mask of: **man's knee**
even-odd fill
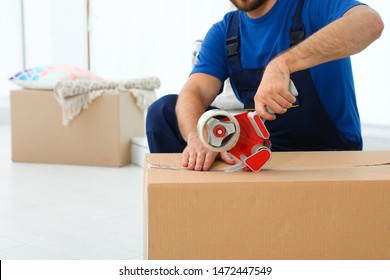
[[[146,119],[146,131],[150,152],[154,153],[155,152],[161,153],[170,152],[181,152],[184,148],[185,144],[181,138],[180,132],[178,128],[175,110],[177,95],[166,95],[157,100],[149,107]]]
[[[146,117],[146,126],[149,127],[154,125],[163,121],[168,117],[169,119],[173,116],[169,116],[175,112],[175,107],[177,99],[177,95],[167,95],[163,96],[152,103],[148,109],[148,111]]]

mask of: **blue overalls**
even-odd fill
[[[362,143],[355,143],[348,140],[335,126],[325,111],[315,88],[308,69],[291,74],[291,77],[299,93],[297,100],[297,106],[288,110],[285,114],[277,115],[276,120],[264,122],[271,135],[271,151],[315,151],[338,150],[362,150]],[[148,111],[146,126],[149,148],[152,153],[182,152],[186,144],[179,131],[175,111],[177,95],[167,95],[153,103]],[[231,79],[236,96],[244,103],[245,108],[254,109],[254,96],[261,81],[264,69],[242,69],[239,51],[240,39],[239,17],[240,11],[235,11],[232,17],[226,42],[226,47],[228,63],[232,70]],[[305,39],[305,29],[301,17],[304,0],[300,0],[297,7],[290,32],[290,47],[295,45]]]

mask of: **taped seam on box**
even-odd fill
[[[390,165],[390,163],[377,163],[379,164],[375,164],[359,165],[355,165],[352,167],[370,167],[383,166]]]
[[[155,169],[167,170],[180,171],[193,171],[195,170],[190,170],[184,167],[173,166],[169,165],[155,164],[148,163],[148,168]],[[216,169],[207,171],[208,172],[225,172],[225,170],[223,169]]]
[[[279,169],[281,171],[286,170],[284,171],[298,170],[296,171],[303,170],[321,170],[332,169],[349,168],[370,167],[374,167],[385,166],[390,165],[390,163],[379,163],[377,164],[355,165],[339,165],[335,166],[311,167],[307,166],[299,168],[293,167],[289,168],[285,168]],[[194,171],[188,169],[184,167],[181,167],[169,165],[157,164],[148,163],[148,168],[155,169],[167,170],[180,171]],[[212,169],[206,172],[229,172],[244,171],[241,169],[235,169],[231,167],[233,167],[237,165],[229,166],[225,168],[221,169]],[[270,169],[264,169],[267,170],[272,170]],[[237,167],[238,166],[242,164],[238,164]]]

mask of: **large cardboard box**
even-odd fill
[[[51,163],[120,167],[129,164],[131,160],[131,137],[144,136],[144,112],[137,107],[130,93],[113,94],[105,93],[93,101],[89,108],[85,109],[67,126],[62,125],[62,112],[60,106],[56,100],[52,91],[21,90],[11,91],[11,119],[12,141],[12,161],[23,162]]]
[[[149,154],[145,158],[145,257],[149,259],[318,259],[390,259],[390,152],[282,152],[272,154],[272,158],[264,170],[257,173],[249,172],[221,173],[222,163],[215,165],[213,170],[208,172],[188,171],[180,168],[181,156],[177,154]]]

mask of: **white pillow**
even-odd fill
[[[242,110],[244,109],[244,105],[239,101],[235,95],[230,83],[230,79],[227,79],[225,83],[223,92],[216,97],[216,98],[211,105],[223,110]]]

